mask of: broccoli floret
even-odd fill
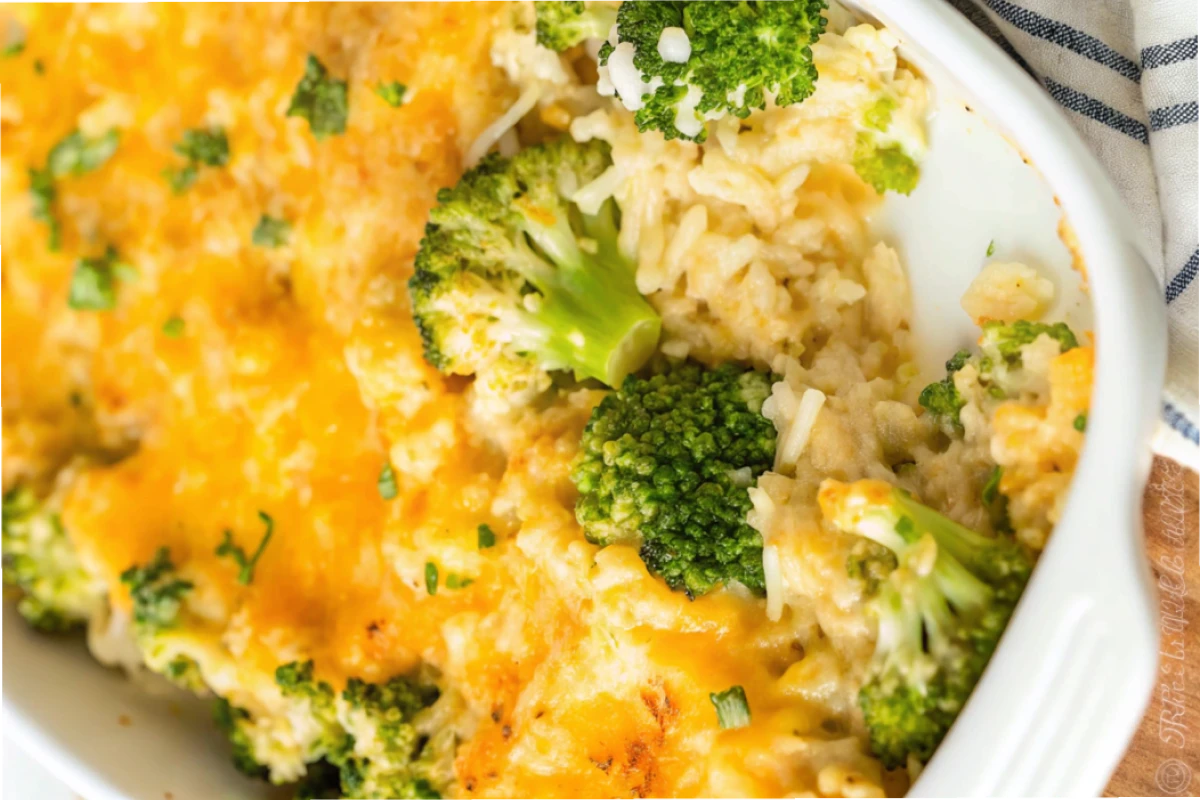
[[[595,378],[613,386],[647,360],[657,344],[661,322],[634,284],[634,267],[617,251],[617,210],[609,200],[594,214],[585,213],[569,199],[575,189],[599,177],[611,163],[608,145],[597,141],[579,145],[568,138],[527,149],[510,159],[492,155],[462,177],[454,188],[441,190],[416,259],[416,271],[409,284],[414,317],[424,340],[426,360],[445,373],[511,375],[514,385],[525,370],[573,370],[579,378]]]
[[[857,539],[851,547],[846,559],[846,570],[850,578],[861,583],[864,594],[872,595],[877,592],[880,584],[895,568],[897,564],[895,556],[890,550],[867,539]]]
[[[37,629],[49,632],[65,631],[85,623],[103,608],[106,594],[103,582],[95,578],[84,569],[57,514],[47,508],[28,487],[16,487],[4,495],[2,505],[3,583],[17,587],[22,593],[16,607],[20,614]]]
[[[437,687],[417,677],[398,676],[379,684],[351,678],[340,695],[327,682],[315,679],[312,661],[285,663],[276,670],[275,679],[284,697],[299,704],[289,714],[310,719],[308,727],[319,730],[305,759],[311,762],[308,775],[297,789],[298,797],[333,796],[348,798],[393,797],[397,798],[440,797],[425,760],[429,738],[419,732],[413,718],[439,699]],[[313,795],[316,790],[327,794]]]
[[[564,2],[548,2],[539,0],[535,3],[537,44],[558,52],[562,52],[590,38],[606,38],[617,19],[616,7],[597,3],[586,3],[579,0],[568,0]]]
[[[214,702],[213,716],[218,727],[229,738],[232,748],[234,765],[241,772],[251,777],[266,779],[268,772],[266,768],[255,759],[252,736],[247,729],[252,723],[248,712],[231,704],[223,698],[219,698]]]
[[[868,539],[890,550],[898,564],[880,583],[871,604],[879,623],[876,651],[858,699],[869,730],[872,751],[888,769],[904,765],[911,754],[923,762],[930,757],[960,711],[985,668],[1030,575],[1033,562],[1009,536],[988,537],[965,528],[913,499],[907,492],[880,481],[862,480],[849,485],[828,479],[821,484],[819,501],[823,516],[839,530]]]
[[[131,566],[121,573],[120,579],[129,589],[133,605],[133,619],[140,633],[152,634],[173,627],[177,622],[184,597],[195,587],[192,582],[178,578],[167,547],[159,547],[151,561],[142,566]]]
[[[865,112],[862,124],[862,130],[858,133],[852,163],[857,173],[880,194],[891,191],[907,195],[916,187],[920,176],[920,169],[914,156],[892,133],[892,118],[897,102],[890,96],[884,95]]]
[[[204,691],[206,687],[199,665],[189,656],[180,652],[180,647],[186,645],[186,633],[181,630],[180,619],[183,609],[184,598],[194,587],[192,582],[179,578],[167,547],[160,547],[151,560],[144,565],[134,565],[122,572],[119,578],[129,589],[133,605],[132,610],[136,640],[148,668],[162,675],[181,687],[193,691]]]
[[[199,665],[190,657],[183,655],[178,655],[165,664],[161,671],[164,676],[173,683],[180,687],[196,693],[204,693],[207,689],[207,685],[204,680]]]
[[[606,43],[599,52],[600,63],[616,93],[634,115],[639,131],[660,130],[667,139],[681,138],[701,142],[707,138],[706,121],[730,115],[745,119],[753,109],[764,109],[768,93],[780,107],[800,103],[812,93],[817,76],[810,47],[824,31],[826,0],[788,0],[784,2],[630,2],[621,3],[617,17],[617,44]]]
[[[607,396],[595,409],[585,429],[572,478],[580,493],[575,513],[589,540],[598,544],[635,544],[648,568],[671,586],[692,596],[704,594],[723,582],[737,581],[759,594],[764,592],[761,535],[745,522],[751,504],[748,489],[761,474],[773,467],[777,435],[773,424],[761,414],[761,405],[770,392],[771,375],[729,363],[712,370],[692,361],[680,361],[647,378],[628,377],[619,391]]]
[[[998,322],[984,322],[979,343],[980,353],[976,355],[967,350],[960,350],[946,363],[947,377],[925,387],[919,397],[918,403],[934,416],[949,436],[961,435],[963,431],[959,412],[967,403],[955,385],[954,374],[970,363],[976,368],[979,381],[992,398],[1006,399],[1019,393],[1020,382],[1014,379],[1014,374],[1022,368],[1022,350],[1044,334],[1059,344],[1062,353],[1079,346],[1075,335],[1065,323],[1048,324],[1019,320],[1009,324]]]
[[[1059,343],[1061,352],[1065,352],[1079,346],[1077,338],[1068,326],[1062,322],[1050,324],[1018,320],[1010,324],[997,321],[985,322],[982,326],[983,333],[979,343],[986,356],[1002,359],[1011,366],[1019,365],[1021,360],[1021,348],[1033,342],[1041,335],[1046,335]]]
[[[948,375],[940,381],[930,384],[923,389],[918,400],[919,404],[936,417],[941,425],[950,433],[959,433],[963,430],[959,415],[966,402],[954,384],[954,374],[961,369],[971,357],[969,350],[960,350],[944,364]]]
[[[304,776],[295,787],[294,800],[324,800],[341,796],[341,770],[338,766],[327,759],[322,759],[309,765]]]

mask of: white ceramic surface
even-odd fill
[[[904,39],[904,53],[933,80],[941,108],[931,125],[931,153],[921,185],[912,197],[889,200],[874,223],[900,249],[915,288],[916,324],[928,376],[939,374],[941,361],[975,335],[957,300],[983,264],[988,241],[997,242],[996,257],[1036,263],[1056,282],[1060,296],[1053,314],[1099,334],[1096,382],[1086,445],[1066,511],[992,663],[965,710],[915,787],[912,794],[954,796],[1095,795],[1101,790],[1133,733],[1148,697],[1156,664],[1156,621],[1153,589],[1140,544],[1139,500],[1149,465],[1148,438],[1155,419],[1165,360],[1165,327],[1159,293],[1126,214],[1097,164],[1041,88],[942,0],[862,0],[851,5],[886,22]],[[4,659],[5,730],[88,800],[209,800],[245,800],[267,796],[267,789],[237,777],[203,707],[183,696],[153,697],[93,663],[81,645],[36,636],[5,608]],[[1056,229],[1064,212],[1078,235],[1089,274],[1090,305]]]
[[[70,789],[46,767],[26,753],[16,742],[5,736],[3,742],[3,775],[0,784],[1,796],[10,800],[79,800],[79,796]]]

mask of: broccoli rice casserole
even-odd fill
[[[897,55],[897,37],[824,1],[628,3],[38,6],[3,11],[2,101],[3,559],[6,599],[48,636],[83,630],[95,659],[136,679],[210,697],[236,768],[302,797],[903,796],[954,721],[986,666],[1061,511],[1086,429],[1094,352],[1088,334],[1046,317],[1057,288],[1035,265],[981,258],[961,308],[980,328],[976,346],[952,354],[933,383],[916,369],[909,268],[869,223],[887,195],[918,192],[933,102],[927,82]]]

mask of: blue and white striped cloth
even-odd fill
[[[1198,300],[1200,253],[1198,245],[1197,0],[949,0],[1044,85],[1107,168],[1139,222],[1152,249],[1162,260],[1155,265],[1164,285],[1164,304],[1170,328],[1170,357],[1156,450],[1194,469],[1200,469],[1200,400],[1198,396]]]

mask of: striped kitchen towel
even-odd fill
[[[1200,400],[1198,396],[1198,249],[1197,0],[949,0],[1044,85],[1109,171],[1160,260],[1155,266],[1162,280],[1170,334],[1170,355],[1156,451],[1200,471]]]

